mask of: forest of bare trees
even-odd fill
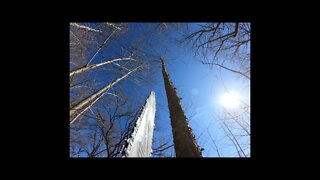
[[[163,24],[159,23],[149,24],[147,33],[139,36],[134,41],[128,38],[124,38],[128,27],[128,23],[96,23],[94,27],[89,23],[70,23],[70,156],[75,157],[85,156],[90,157],[120,157],[122,148],[132,129],[136,119],[136,116],[146,96],[142,96],[140,91],[135,92],[123,88],[127,82],[131,83],[140,88],[144,86],[144,89],[152,83],[151,68],[157,61],[143,49],[143,44],[147,43],[149,38],[156,34],[163,31]],[[140,96],[140,100],[133,102],[129,100],[131,96]]]
[[[160,59],[165,53],[152,45],[156,36],[160,39],[165,46],[170,41],[169,32],[184,32],[183,38],[177,39],[178,44],[190,46],[198,60],[213,71],[219,68],[233,73],[240,78],[250,82],[250,23],[202,23],[196,31],[189,30],[186,23],[134,23],[138,25],[133,29],[132,23],[81,23],[71,22],[70,27],[70,78],[70,144],[70,157],[121,157],[123,148],[132,131],[141,107],[150,92],[159,81],[165,82],[164,78],[158,81],[156,74],[163,69]],[[250,157],[250,118],[250,103],[243,101],[238,111],[227,110],[217,116],[225,137],[236,150],[235,156],[242,157]],[[179,156],[176,148],[179,147],[173,124],[172,125],[173,137],[154,137],[152,157],[174,157]],[[212,134],[208,131],[210,137],[209,141],[215,148],[219,157],[221,156],[217,139],[212,138]],[[196,137],[192,137],[195,149],[196,157],[201,157],[201,147],[197,145]],[[178,112],[170,111],[170,118]],[[155,127],[155,131],[160,132],[162,128]],[[157,113],[155,121],[160,120]],[[169,114],[170,104],[166,108]],[[170,63],[168,58],[164,60]]]

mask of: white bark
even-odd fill
[[[88,27],[83,25],[79,25],[78,23],[70,23],[70,25],[77,27],[81,29],[84,29],[90,31],[102,33],[102,31]]]
[[[85,112],[93,106],[103,95],[107,93],[108,92],[105,92],[103,93],[93,101],[85,108],[79,112],[76,116],[77,117],[74,117],[70,123],[71,124],[75,121]]]
[[[111,27],[118,30],[120,30],[122,29],[118,27],[112,23],[108,23],[108,21],[106,24]]]
[[[100,63],[92,65],[82,67],[77,69],[70,72],[70,77],[74,75],[88,70],[93,69],[97,67],[98,67],[108,64],[113,63],[119,61],[125,60],[129,60],[136,61],[135,59],[131,58],[117,58],[115,59],[114,59]]]
[[[102,88],[98,91],[82,101],[70,109],[70,124],[74,122],[75,122],[75,118],[72,117],[78,112],[79,114],[83,114],[86,111],[99,99],[113,86],[120,81],[128,76],[133,72],[137,70],[143,66],[141,65],[119,78],[115,80],[114,80],[109,84]],[[93,101],[93,103],[91,103],[89,102]],[[76,116],[77,118],[80,116]]]
[[[155,93],[151,92],[149,96],[144,105],[140,115],[137,120],[134,130],[130,137],[127,141],[129,145],[125,148],[123,157],[150,157],[152,149],[152,143],[154,124],[156,105]]]

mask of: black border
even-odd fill
[[[85,164],[89,166],[99,163],[104,165],[116,163],[121,166],[132,165],[137,162],[144,164],[151,164],[164,163],[166,168],[174,168],[176,162],[194,167],[200,166],[200,170],[206,164],[210,164],[210,169],[221,166],[227,168],[231,164],[235,167],[240,167],[244,165],[253,164],[263,158],[270,157],[270,154],[266,156],[269,152],[263,153],[266,149],[262,148],[262,144],[267,138],[263,137],[267,131],[262,126],[262,118],[258,111],[267,107],[260,101],[261,91],[264,86],[261,81],[263,77],[262,73],[264,68],[262,64],[263,55],[260,53],[262,48],[261,39],[263,30],[262,23],[256,15],[245,15],[241,14],[235,15],[215,15],[206,13],[199,13],[160,15],[161,14],[152,15],[143,13],[139,14],[106,15],[102,13],[104,15],[94,16],[66,16],[50,21],[50,25],[45,26],[46,32],[38,35],[47,37],[48,33],[51,37],[48,39],[44,38],[45,41],[51,44],[45,48],[50,48],[50,54],[45,53],[40,56],[47,57],[40,60],[51,62],[45,64],[46,85],[41,87],[47,90],[45,93],[40,93],[37,95],[49,97],[45,101],[44,107],[39,107],[41,116],[46,118],[41,118],[41,125],[36,126],[39,135],[37,140],[44,142],[41,146],[45,160],[49,159],[60,163]],[[170,22],[209,22],[213,21],[236,22],[251,22],[252,28],[251,55],[252,80],[251,83],[251,102],[252,106],[251,111],[251,129],[253,134],[251,138],[251,158],[214,158],[192,159],[188,158],[162,159],[112,159],[90,158],[69,158],[69,123],[68,119],[69,109],[69,62],[69,22],[84,21],[101,22],[106,21],[117,22],[121,21],[126,22],[155,22],[159,21]],[[43,63],[35,68],[43,68]],[[268,97],[262,95],[265,99]]]

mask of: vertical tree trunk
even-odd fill
[[[176,92],[175,89],[171,83],[167,73],[166,70],[165,65],[162,59],[161,58],[162,67],[162,71],[164,80],[170,114],[171,123],[173,134],[175,153],[176,151],[176,157],[202,157],[201,151],[199,149],[197,145],[193,134],[186,117],[181,106],[179,97],[178,97]]]

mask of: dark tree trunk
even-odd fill
[[[175,89],[170,81],[170,80],[166,71],[165,65],[162,59],[161,58],[162,67],[162,71],[164,80],[170,114],[171,123],[173,134],[175,153],[176,151],[176,157],[202,157],[201,151],[200,151],[198,146],[197,145],[193,134],[186,117],[181,106],[179,97],[178,97]]]

